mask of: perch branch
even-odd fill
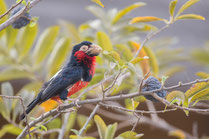
[[[152,96],[158,98],[163,99],[159,97],[153,92],[156,92],[164,90],[170,90],[179,88],[183,86],[188,86],[196,83],[203,82],[207,82],[209,81],[209,77],[208,79],[204,79],[192,81],[187,83],[184,83],[176,85],[170,87],[166,87],[159,89],[151,91],[143,92],[138,92],[127,94],[123,94],[115,96],[108,97],[102,98],[89,99],[82,101],[78,101],[78,103],[76,104],[80,105],[97,103],[107,101],[114,101],[128,98],[132,98],[141,95],[154,95]],[[30,128],[31,127],[42,121],[46,118],[53,115],[57,114],[58,113],[55,109],[43,114],[43,115],[37,118],[33,121],[29,123]],[[193,112],[209,112],[209,109],[203,109],[187,108],[175,105],[175,108],[178,108],[183,110],[187,110]],[[77,106],[73,103],[69,103],[71,104],[64,105],[60,107],[60,110],[65,110],[75,106]],[[17,139],[21,139],[27,135],[27,127],[25,127],[22,132],[18,137]],[[165,100],[164,98],[163,100]]]

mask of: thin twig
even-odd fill
[[[141,50],[148,41],[155,36],[164,30],[168,28],[170,24],[167,24],[158,30],[147,35],[146,37],[140,45],[140,47],[137,51],[134,57],[135,58],[138,56]]]
[[[50,122],[57,118],[61,113],[59,113],[54,116],[49,120],[43,123],[42,125],[45,125]],[[35,131],[39,128],[35,128],[31,131],[30,132],[30,133],[37,132]]]
[[[28,123],[28,118],[26,112],[25,106],[24,105],[23,98],[20,96],[10,96],[4,95],[0,95],[0,97],[6,98],[9,99],[19,99],[20,101],[21,107],[22,105],[23,112],[25,116],[26,122],[27,131],[29,135],[29,138],[31,139],[30,128],[29,123],[28,125],[29,121]]]
[[[176,108],[164,110],[156,111],[152,111],[138,110],[134,110],[126,109],[126,108],[113,105],[111,105],[100,102],[99,105],[104,106],[106,108],[108,108],[120,110],[128,112],[138,113],[143,114],[151,114],[164,113],[172,111],[175,111],[176,109]]]
[[[133,112],[133,114],[137,119],[137,120],[134,125],[131,131],[134,132],[136,127],[138,124],[140,120],[142,115],[139,116],[137,113]]]
[[[33,133],[41,134],[43,136],[44,135],[51,134],[55,132],[58,132],[59,134],[60,130],[61,129],[49,129],[51,130],[43,131],[36,131]]]
[[[103,93],[104,97],[103,95],[102,100],[104,100],[106,96],[107,96],[112,92],[110,90],[113,88],[117,80],[121,73],[121,69],[119,69],[119,72],[115,77],[112,83],[108,88],[104,89],[102,88]],[[84,131],[86,128],[88,124],[91,120],[97,111],[100,107],[100,106],[98,103],[94,109],[85,123],[81,130],[80,130],[78,135],[81,136]]]
[[[5,13],[0,16],[0,20],[1,19],[8,14],[10,13],[8,12],[10,12],[16,7],[21,4],[23,0],[22,0],[17,3],[11,6]]]
[[[61,123],[63,123],[60,131],[58,137],[58,139],[63,139],[65,131],[68,121],[70,113],[65,113],[67,114],[64,114],[63,122]]]

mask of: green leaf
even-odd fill
[[[204,96],[206,98],[208,95],[209,97],[209,88],[205,88],[207,89],[204,89],[200,91],[194,95],[192,97],[190,101],[190,103],[199,99],[204,100]]]
[[[203,79],[209,78],[209,74],[205,72],[197,72],[196,75]]]
[[[38,40],[33,53],[33,57],[36,65],[40,64],[50,52],[51,51],[57,36],[59,32],[59,27],[57,26],[53,26],[51,27],[46,29],[41,35]]]
[[[169,131],[168,135],[171,136],[177,137],[179,139],[186,139],[185,133],[183,131],[179,130],[172,130],[174,131]]]
[[[209,88],[209,82],[200,82],[202,83],[197,83],[193,85],[190,89],[186,91],[185,95],[188,99],[189,98],[193,96],[199,92],[207,88]]]
[[[134,101],[137,102],[142,103],[140,102],[145,102],[146,100],[147,99],[143,96],[136,96],[138,97],[134,97]]]
[[[199,20],[204,20],[206,19],[202,16],[194,14],[186,14],[184,15],[179,16],[175,19],[178,20],[184,20],[188,19]]]
[[[76,26],[73,24],[72,23],[61,20],[60,22],[59,20],[59,24],[64,28],[64,31],[69,38],[71,38],[73,43],[80,43],[82,40],[82,38],[81,38],[78,30]]]
[[[137,133],[135,132],[129,131],[125,131],[127,132],[122,133],[118,136],[116,136],[118,137],[114,139],[119,139],[120,136],[122,139],[139,139],[139,137],[136,137]]]
[[[37,25],[33,27],[28,26],[26,27],[22,30],[21,30],[19,35],[18,36],[17,42],[19,50],[20,55],[19,59],[22,60],[25,56],[29,55],[29,51],[30,51],[35,41],[38,31],[38,27]]]
[[[31,74],[26,72],[13,69],[9,69],[9,70],[2,71],[0,74],[0,81],[5,81],[17,79],[28,78],[33,78]]]
[[[97,138],[86,136],[82,137],[77,135],[70,135],[69,138],[72,139],[95,139]]]
[[[114,125],[108,125],[108,126],[105,133],[105,139],[113,139],[114,136],[117,129],[117,123],[112,124]]]
[[[182,5],[178,12],[176,16],[177,17],[188,8],[199,1],[200,0],[191,0],[187,1],[184,5]]]
[[[149,58],[149,63],[155,76],[157,76],[159,72],[159,67],[157,59],[154,53],[151,48],[145,47],[143,47],[146,53]]]
[[[9,96],[13,96],[14,94],[13,88],[11,84],[8,82],[4,82],[6,83],[2,83],[1,87],[1,91],[3,95]],[[13,100],[11,99],[5,98],[3,97],[4,104],[8,113],[10,113],[12,108],[12,104]]]
[[[7,10],[7,6],[4,0],[0,0],[0,15],[4,14]],[[8,16],[7,14],[6,16],[5,16],[1,19],[0,20],[0,24],[1,24],[7,20]],[[6,33],[6,32],[5,28],[4,30],[0,31],[0,37]]]
[[[143,17],[137,17],[133,18],[130,22],[132,24],[137,23],[148,22],[159,21],[163,21],[164,19],[152,16],[145,16]]]
[[[1,138],[7,133],[9,133],[14,135],[18,135],[23,131],[19,128],[14,126],[15,125],[9,124],[5,124],[7,125],[4,125],[0,131],[0,138]]]
[[[33,27],[36,26],[39,19],[39,17],[32,17],[31,21],[29,25],[29,27]]]
[[[43,125],[40,125],[39,128],[40,130],[47,131],[47,127]]]
[[[75,129],[71,129],[70,132],[71,130],[74,134],[78,135],[79,133],[79,131]],[[77,138],[76,137],[76,139],[77,139]]]
[[[100,0],[90,0],[93,2],[99,5],[104,8],[104,6]]]
[[[106,17],[106,14],[104,10],[103,9],[103,8],[96,6],[92,5],[94,6],[88,6],[86,9],[90,12],[95,16],[103,21],[105,21]]]
[[[173,91],[169,93],[166,98],[167,101],[172,102],[174,99],[179,98],[181,101],[183,103],[185,99],[185,96],[183,92],[179,91]]]
[[[87,116],[79,114],[77,117],[77,122],[80,128],[82,128],[86,122],[88,118]],[[86,131],[90,128],[93,123],[92,119],[88,124],[86,130],[84,131]]]
[[[119,11],[114,18],[112,22],[112,24],[114,24],[118,22],[123,16],[135,9],[139,7],[145,6],[147,4],[142,2],[138,2],[136,3],[135,3]]]
[[[162,76],[161,83],[163,86],[165,83],[165,82],[168,78],[168,76]]]
[[[60,118],[56,118],[50,122],[46,125],[48,129],[50,129],[61,128],[62,124],[62,122]]]
[[[112,51],[108,52],[109,51],[104,51],[103,54],[110,56],[113,60],[118,61],[120,61],[120,56],[116,51]]]
[[[138,107],[139,103],[140,102],[136,102],[132,99],[125,99],[125,104],[126,108],[130,110],[134,110]]]
[[[133,55],[130,49],[131,48],[129,48],[125,45],[121,44],[117,44],[116,46],[115,44],[115,47],[118,51],[119,52],[121,57],[123,57],[126,61],[130,61],[132,59]]]
[[[47,63],[47,65],[49,72],[49,77],[58,71],[62,65],[66,58],[69,54],[70,50],[70,39],[68,38],[60,38],[62,39],[58,40],[54,47],[54,50],[53,48],[51,55],[50,53],[49,59]]]
[[[130,62],[133,64],[139,63],[141,61],[145,59],[149,59],[149,57],[145,56],[146,57],[141,58],[143,57],[137,57],[131,60]]]
[[[12,26],[8,26],[7,29],[7,38],[6,36],[7,41],[7,45],[10,50],[15,44],[17,37],[16,39],[18,32],[18,30],[13,28]]]
[[[97,32],[97,37],[98,45],[100,45],[104,50],[111,51],[113,50],[112,43],[109,37],[106,33],[102,32]]]
[[[169,8],[170,16],[173,17],[174,15],[175,10],[177,2],[178,2],[178,0],[174,0],[170,2]]]
[[[70,112],[70,116],[68,120],[68,123],[66,127],[66,133],[64,134],[68,134],[69,132],[67,131],[70,131],[73,127],[75,124],[76,119],[77,115],[77,113],[75,112],[71,113]]]
[[[95,115],[94,118],[95,123],[96,123],[100,138],[101,139],[105,139],[105,133],[107,129],[107,127],[103,120],[102,119],[99,115]]]

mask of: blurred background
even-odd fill
[[[193,13],[201,15],[207,19],[205,21],[193,20],[195,21],[188,20],[182,21],[178,21],[172,25],[166,30],[162,32],[153,39],[155,41],[163,41],[172,38],[172,42],[171,44],[173,49],[179,48],[183,48],[181,55],[179,55],[184,59],[182,60],[171,62],[169,66],[178,64],[185,69],[175,74],[166,82],[166,86],[174,85],[178,83],[179,81],[186,82],[193,80],[197,78],[196,73],[200,71],[209,72],[208,65],[205,64],[194,57],[193,58],[197,60],[188,60],[191,56],[191,50],[195,51],[197,49],[204,49],[205,45],[209,38],[209,10],[208,8],[209,4],[209,0],[202,0],[196,4],[185,11],[185,13]],[[90,20],[94,20],[96,18],[90,12],[86,10],[86,7],[90,5],[96,5],[89,0],[43,0],[30,10],[31,15],[40,17],[38,21],[39,29],[38,36],[45,29],[50,26],[57,25],[60,20],[68,21],[78,26],[81,24]],[[170,0],[102,0],[105,7],[104,10],[109,10],[113,8],[121,9],[136,2],[144,2],[148,5],[136,9],[125,17],[129,18],[139,16],[155,16],[168,19],[169,15],[168,8]],[[200,136],[205,135],[209,136],[209,115],[200,115],[192,112],[188,118],[182,111],[177,111],[164,114],[158,115],[169,123],[192,134],[192,127],[194,122],[197,122],[198,128],[198,132]],[[172,138],[167,136],[167,132],[145,125],[139,125],[136,131],[140,132],[145,134],[144,139],[159,138],[163,139]],[[21,88],[22,86],[28,82],[28,80],[13,80],[12,82],[14,89],[17,93]],[[9,7],[17,1],[15,0],[6,0],[7,5]],[[83,107],[79,112],[86,115],[89,115],[91,111],[86,112],[86,111]],[[188,0],[180,0],[176,7],[178,8]],[[156,103],[155,105],[157,109],[162,109],[165,107],[161,104]],[[160,28],[163,24],[159,22],[153,23],[152,24]],[[145,103],[140,104],[140,108],[147,109]],[[140,34],[142,41],[146,34]],[[185,91],[189,88],[181,88],[182,91]],[[209,61],[209,54],[207,59],[202,60],[204,61]],[[130,127],[121,130],[121,131],[130,129]],[[9,135],[7,135],[3,138],[12,137]],[[113,123],[114,121],[109,120],[108,123]],[[178,60],[179,56],[176,53],[176,57]],[[152,40],[149,42],[151,46]],[[105,122],[108,120],[104,118]],[[95,128],[91,130],[93,132]],[[175,54],[173,57],[175,58]]]

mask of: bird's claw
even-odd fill
[[[80,108],[82,106],[78,105],[78,101],[81,101],[77,98],[74,99],[68,99],[68,101],[72,101],[76,106],[76,107]]]
[[[68,113],[76,111],[74,108],[70,108],[65,110],[60,110],[61,105],[60,107],[59,105],[56,109],[57,112],[60,113]]]

